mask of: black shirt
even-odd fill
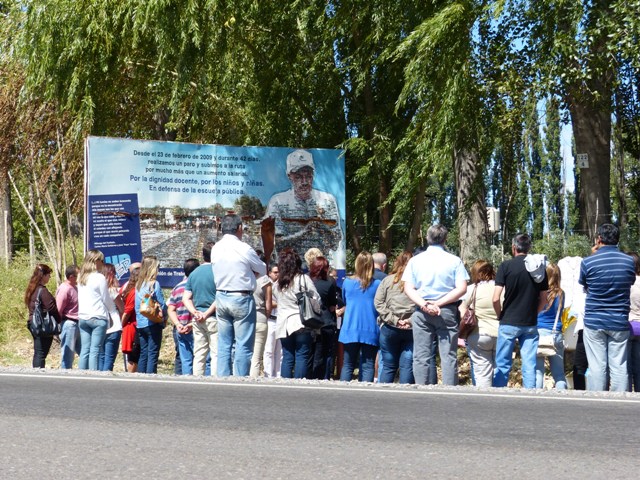
[[[500,323],[505,325],[520,326],[537,326],[537,312],[540,292],[548,290],[548,280],[546,274],[544,280],[540,283],[535,282],[525,267],[525,255],[517,255],[513,259],[503,262],[500,266],[496,275],[495,284],[504,287],[505,291],[504,301],[500,318]]]

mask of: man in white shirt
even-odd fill
[[[256,307],[253,295],[256,285],[256,278],[266,274],[266,266],[251,247],[242,241],[243,228],[241,218],[236,215],[227,215],[223,218],[221,228],[224,237],[211,249],[211,260],[216,288],[216,315],[218,327],[218,355],[217,372],[218,376],[229,376],[233,374],[240,376],[249,376],[255,336],[256,316]],[[232,350],[235,340],[235,353],[232,371]]]

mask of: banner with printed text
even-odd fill
[[[99,248],[105,255],[107,263],[114,263],[120,281],[127,279],[129,264],[140,261],[143,255],[156,255],[160,261],[159,281],[163,287],[171,287],[182,279],[182,265],[187,258],[202,259],[201,253],[203,245],[221,238],[220,223],[226,213],[235,213],[243,218],[243,240],[260,252],[273,251],[272,261],[283,247],[294,247],[302,257],[309,248],[317,247],[342,274],[345,268],[345,175],[343,151],[331,149],[298,149],[279,147],[241,147],[88,137],[85,144],[86,248]]]

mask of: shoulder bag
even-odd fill
[[[458,337],[461,339],[467,339],[470,334],[476,329],[478,325],[477,318],[475,314],[476,296],[478,286],[476,283],[469,306],[462,318],[460,322]]]
[[[40,298],[42,289],[44,287],[40,287],[34,304],[34,309],[31,321],[29,325],[30,330],[34,337],[49,337],[61,334],[61,326],[47,309],[43,311]]]
[[[155,282],[151,287],[150,292],[144,294],[140,304],[140,313],[149,320],[154,323],[162,323],[164,320],[162,310],[156,298],[155,291]]]
[[[556,316],[552,330],[552,334],[548,335],[540,336],[539,339],[537,352],[537,356],[542,357],[547,357],[556,355],[557,349],[555,344],[554,337],[560,313],[563,309],[561,308],[562,304],[562,294],[559,298],[557,311]]]
[[[305,327],[313,329],[318,329],[324,326],[324,322],[319,314],[314,311],[311,302],[312,293],[308,290],[304,274],[302,274],[300,281],[300,292],[296,293],[296,300],[298,305],[301,322]]]

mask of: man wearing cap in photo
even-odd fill
[[[271,217],[275,219],[277,250],[287,247],[292,247],[302,254],[310,248],[322,246],[325,251],[329,251],[327,257],[331,261],[343,238],[340,222],[339,212],[335,197],[331,194],[313,188],[315,168],[312,154],[305,150],[295,150],[286,157],[286,173],[293,187],[289,190],[273,195],[268,204],[265,217]]]

